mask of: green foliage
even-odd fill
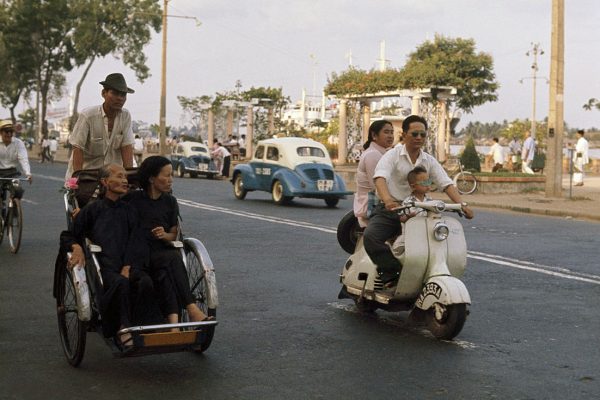
[[[400,72],[394,69],[389,69],[385,71],[371,70],[369,72],[351,67],[349,70],[343,72],[339,75],[333,72],[324,90],[327,95],[335,95],[339,96],[372,94],[384,91],[394,91],[402,88],[402,84]]]
[[[480,160],[476,150],[474,141],[472,137],[469,137],[466,143],[465,148],[460,157],[460,161],[464,168],[466,170],[474,172],[481,172],[481,167]]]
[[[595,109],[600,110],[600,102],[598,99],[594,98],[590,98],[587,103],[583,105],[583,107],[584,109],[589,111],[595,108]]]
[[[496,80],[493,70],[493,60],[491,55],[482,52],[476,53],[474,39],[448,38],[441,35],[436,35],[434,41],[427,41],[418,47],[415,52],[411,53],[406,64],[402,70],[402,86],[406,88],[414,88],[440,86],[452,86],[457,88],[457,98],[456,103],[457,107],[467,112],[471,112],[474,107],[490,101],[496,101],[498,96],[496,92],[499,86]]]

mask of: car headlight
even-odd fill
[[[434,236],[434,238],[438,241],[442,241],[446,240],[449,234],[449,230],[448,226],[444,223],[437,223],[433,230]]]

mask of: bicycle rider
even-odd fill
[[[11,120],[0,120],[0,133],[1,137],[0,148],[0,177],[8,178],[21,176],[17,169],[18,166],[31,184],[32,178],[26,147],[20,139],[13,137],[14,133],[13,124]],[[15,189],[15,198],[21,198],[24,192],[22,186]]]
[[[462,203],[461,197],[457,189],[440,164],[435,158],[422,150],[427,138],[427,123],[425,119],[416,115],[411,115],[404,120],[402,126],[404,145],[398,145],[383,155],[375,169],[374,180],[378,195],[381,201],[376,207],[370,219],[364,234],[364,244],[365,250],[377,267],[379,278],[387,288],[396,286],[402,266],[393,254],[386,241],[395,235],[401,233],[401,222],[399,216],[392,210],[400,206],[402,201],[410,194],[411,190],[407,179],[407,174],[417,166],[422,166],[439,188],[443,189],[453,203],[461,203],[464,214],[469,219],[473,218],[473,213],[466,203]]]

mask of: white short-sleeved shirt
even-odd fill
[[[534,159],[535,147],[535,142],[534,140],[530,135],[525,141],[523,145],[522,153],[522,157],[523,161],[530,161]]]
[[[490,150],[489,155],[492,155],[495,164],[503,164],[504,162],[504,150],[502,146],[498,143],[494,143],[491,147]]]
[[[375,170],[374,179],[380,177],[385,179],[391,196],[397,201],[401,202],[411,194],[412,190],[408,183],[407,176],[409,172],[417,166],[421,166],[426,169],[430,177],[437,186],[439,188],[443,190],[453,183],[439,162],[433,156],[421,151],[414,165],[404,145],[398,145],[382,156]]]
[[[20,139],[13,137],[8,146],[4,144],[4,142],[0,140],[0,169],[18,168],[20,165],[21,172],[27,176],[31,175],[30,166],[26,148],[24,144]]]
[[[103,109],[102,105],[85,109],[80,114],[72,132],[69,137],[69,143],[74,147],[80,148],[83,152],[83,169],[97,169],[107,164],[115,163],[122,166],[121,147],[134,144],[134,137],[132,129],[130,113],[125,108],[117,113],[110,136],[107,129],[108,119]],[[73,159],[71,155],[68,166],[66,178],[70,178],[73,172]]]

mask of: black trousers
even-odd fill
[[[227,156],[225,157],[224,157],[223,161],[222,176],[227,177],[229,176],[230,165],[231,161],[231,156]]]
[[[383,203],[379,203],[375,208],[367,226],[364,232],[363,241],[365,249],[370,258],[377,266],[377,271],[381,276],[382,280],[387,281],[397,276],[401,270],[402,266],[398,260],[393,254],[390,248],[386,243],[387,240],[401,233],[401,223],[397,213],[386,210]]]
[[[181,309],[195,301],[191,291],[187,274],[179,249],[169,249],[153,250],[150,255],[150,273],[158,293],[158,302],[162,313],[165,317],[170,314],[179,314]]]

